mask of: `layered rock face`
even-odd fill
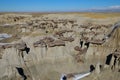
[[[22,80],[20,79],[29,80],[59,80],[60,77],[62,73],[68,74],[71,73],[78,73],[88,71],[91,64],[96,65],[97,71],[96,73],[99,74],[101,73],[99,66],[100,65],[104,66],[108,66],[113,69],[118,70],[120,65],[117,64],[119,64],[119,59],[120,51],[119,53],[120,45],[120,36],[119,31],[120,33],[120,29],[119,27],[112,31],[113,30],[112,26],[116,25],[113,21],[111,24],[107,18],[106,21],[107,23],[100,24],[101,20],[94,21],[94,19],[92,19],[71,14],[65,16],[60,14],[57,16],[55,16],[59,14],[54,14],[42,15],[38,17],[34,17],[33,15],[7,14],[5,15],[0,15],[1,20],[1,24],[0,27],[5,30],[10,27],[12,26],[12,28],[16,30],[15,33],[10,31],[9,30],[9,34],[12,34],[13,41],[11,43],[7,43],[7,39],[5,41],[6,43],[2,43],[0,46],[0,79],[3,80],[9,80],[7,79],[16,80]],[[108,55],[111,54],[112,52],[113,60],[110,60],[112,64],[106,64],[106,60]],[[92,20],[94,22],[87,22],[88,20]],[[117,65],[114,65],[114,61],[116,61]],[[106,38],[106,36],[109,36],[110,34],[110,38]],[[14,39],[18,39],[15,42]],[[0,41],[4,42],[4,40]]]

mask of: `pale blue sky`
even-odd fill
[[[44,12],[48,11],[46,12],[57,11],[77,11],[89,9],[94,8],[104,8],[112,6],[120,6],[120,0],[0,0],[0,11],[3,12],[9,11],[12,12],[12,11],[17,12],[34,12],[32,11],[37,12]]]

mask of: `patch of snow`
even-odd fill
[[[0,34],[0,40],[12,37],[13,36],[5,33],[1,33],[3,34]]]

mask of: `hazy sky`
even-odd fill
[[[34,11],[37,12],[56,11],[77,11],[89,9],[95,8],[99,8],[114,7],[120,7],[120,0],[0,0],[0,11],[9,11],[7,12],[12,11],[26,12],[30,12]]]

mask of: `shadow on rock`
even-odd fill
[[[16,67],[17,70],[20,76],[21,75],[23,79],[24,80],[28,79],[27,78],[25,74],[24,75],[24,71],[23,68],[19,67]]]

